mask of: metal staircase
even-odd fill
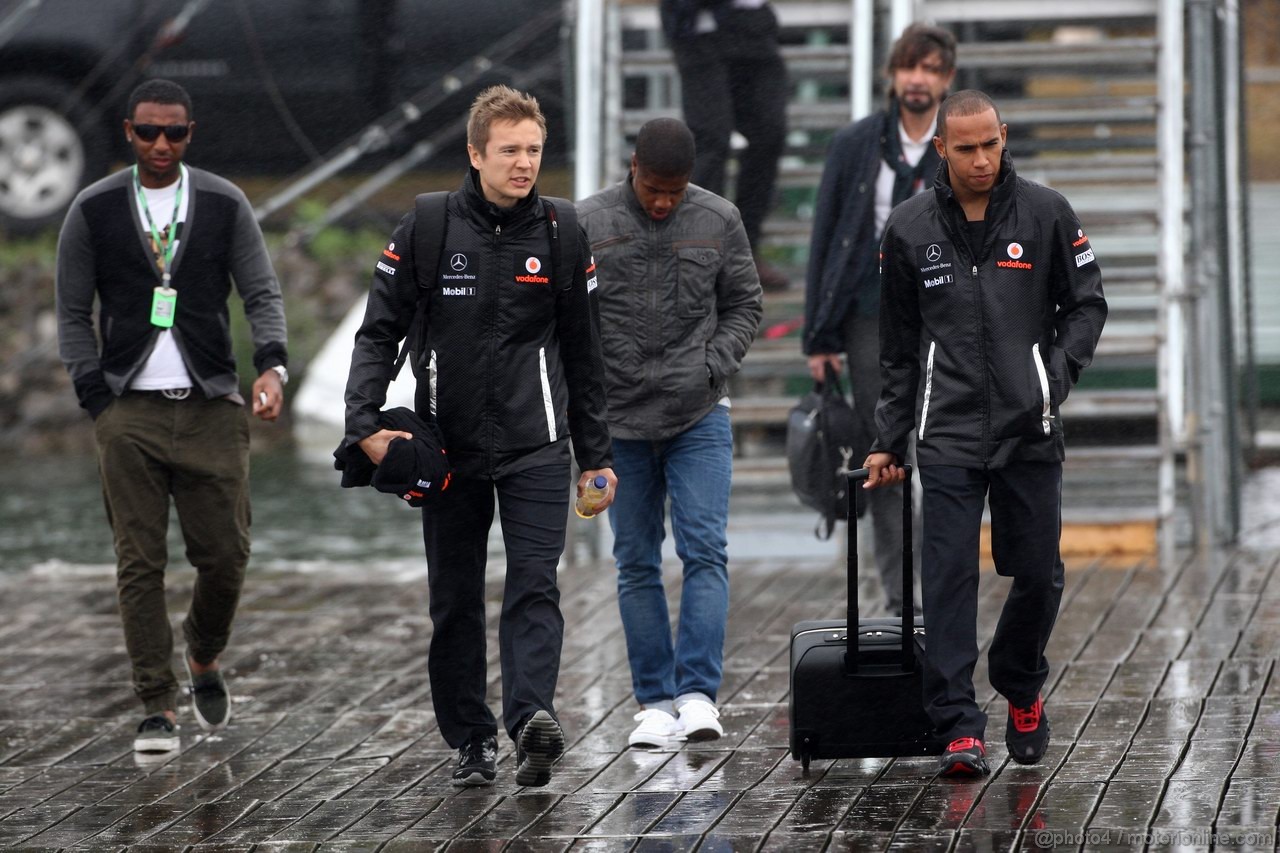
[[[1178,467],[1183,411],[1181,311],[1184,191],[1182,151],[1182,3],[1165,0],[1080,0],[1066,5],[1030,0],[874,2],[870,0],[773,0],[783,26],[783,48],[794,90],[788,111],[790,133],[779,181],[779,203],[765,229],[765,252],[792,274],[792,290],[767,296],[764,329],[733,388],[739,458],[734,480],[741,493],[758,493],[762,500],[790,499],[781,440],[786,412],[808,383],[798,330],[814,194],[830,134],[853,118],[853,108],[879,105],[884,48],[911,18],[930,20],[955,31],[960,45],[956,88],[980,88],[992,94],[1010,128],[1009,147],[1021,175],[1060,189],[1074,205],[1098,254],[1111,312],[1094,365],[1062,409],[1068,433],[1068,472],[1064,486],[1064,523],[1086,525],[1116,533],[1116,547],[1173,548]],[[656,2],[624,2],[610,9],[605,65],[622,107],[605,121],[603,137],[612,139],[602,179],[616,178],[639,125],[657,115],[680,115],[678,79],[659,32]],[[874,46],[875,62],[870,63],[852,47]]]

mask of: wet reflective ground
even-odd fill
[[[828,559],[736,561],[722,703],[726,738],[666,753],[624,749],[634,711],[610,567],[588,563],[562,573],[567,627],[558,707],[570,746],[546,789],[515,788],[511,745],[503,742],[496,787],[454,790],[448,776],[453,757],[435,732],[423,655],[430,635],[424,584],[359,571],[256,574],[251,578],[228,655],[235,706],[231,728],[217,736],[201,737],[188,709],[182,709],[182,751],[149,764],[135,757],[130,744],[140,713],[131,692],[109,574],[6,572],[0,586],[0,846],[28,850],[282,851],[555,850],[838,850],[973,851],[1054,849],[1273,850],[1280,802],[1280,688],[1273,673],[1280,644],[1280,550],[1267,547],[1161,569],[1149,563],[1082,562],[1070,566],[1061,616],[1050,647],[1053,743],[1042,765],[1023,768],[1004,759],[1004,702],[991,692],[981,663],[975,681],[993,716],[987,739],[995,773],[979,782],[938,781],[930,759],[817,761],[807,777],[787,753],[788,638],[794,621],[840,615],[843,599],[843,571]],[[986,571],[981,602],[981,635],[989,639],[1008,582]],[[185,603],[191,569],[173,569],[173,613]],[[490,676],[497,696],[496,637],[490,637]],[[500,589],[491,571],[492,624]],[[863,601],[879,598],[869,583]]]

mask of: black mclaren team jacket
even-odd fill
[[[940,165],[933,190],[905,201],[891,212],[881,246],[881,301],[880,330],[883,391],[876,412],[877,438],[872,451],[888,451],[904,459],[911,430],[916,430],[918,463],[995,468],[1021,462],[1055,462],[1065,458],[1059,408],[1092,358],[1107,315],[1099,268],[1089,241],[1069,203],[1058,192],[1017,177],[1007,150],[986,213],[986,236],[981,246],[970,246],[963,212],[951,189],[946,163]]]
[[[357,333],[346,393],[346,440],[352,444],[376,432],[399,343],[407,334],[420,295],[425,299],[424,339],[418,347],[418,414],[439,424],[453,470],[462,476],[491,477],[567,457],[570,434],[578,464],[585,470],[612,466],[600,338],[594,291],[596,282],[589,246],[582,232],[564,237],[578,242],[579,259],[572,281],[554,281],[549,224],[536,190],[510,210],[496,207],[482,197],[471,169],[461,190],[448,196],[446,236],[432,286],[420,294],[413,256],[415,212],[405,215],[377,261],[363,324]]]

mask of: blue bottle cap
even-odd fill
[[[593,479],[594,486],[598,489],[602,489],[606,488],[608,482],[606,477],[602,475],[598,475]]]

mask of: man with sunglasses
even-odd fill
[[[141,753],[176,750],[178,684],[172,665],[173,640],[165,599],[166,536],[171,497],[178,510],[188,558],[197,571],[191,605],[182,627],[194,714],[203,730],[223,729],[230,717],[230,699],[218,660],[227,643],[249,556],[248,424],[229,333],[228,299],[233,282],[252,330],[256,375],[251,394],[252,412],[270,422],[281,414],[287,358],[283,297],[261,234],[246,196],[229,181],[182,163],[194,129],[190,97],[178,84],[156,78],[133,90],[123,128],[138,162],[82,190],[69,210],[58,243],[56,286],[60,355],[72,378],[81,405],[93,417],[104,497],[118,560],[118,594],[134,688],[146,711],[133,746]]]

